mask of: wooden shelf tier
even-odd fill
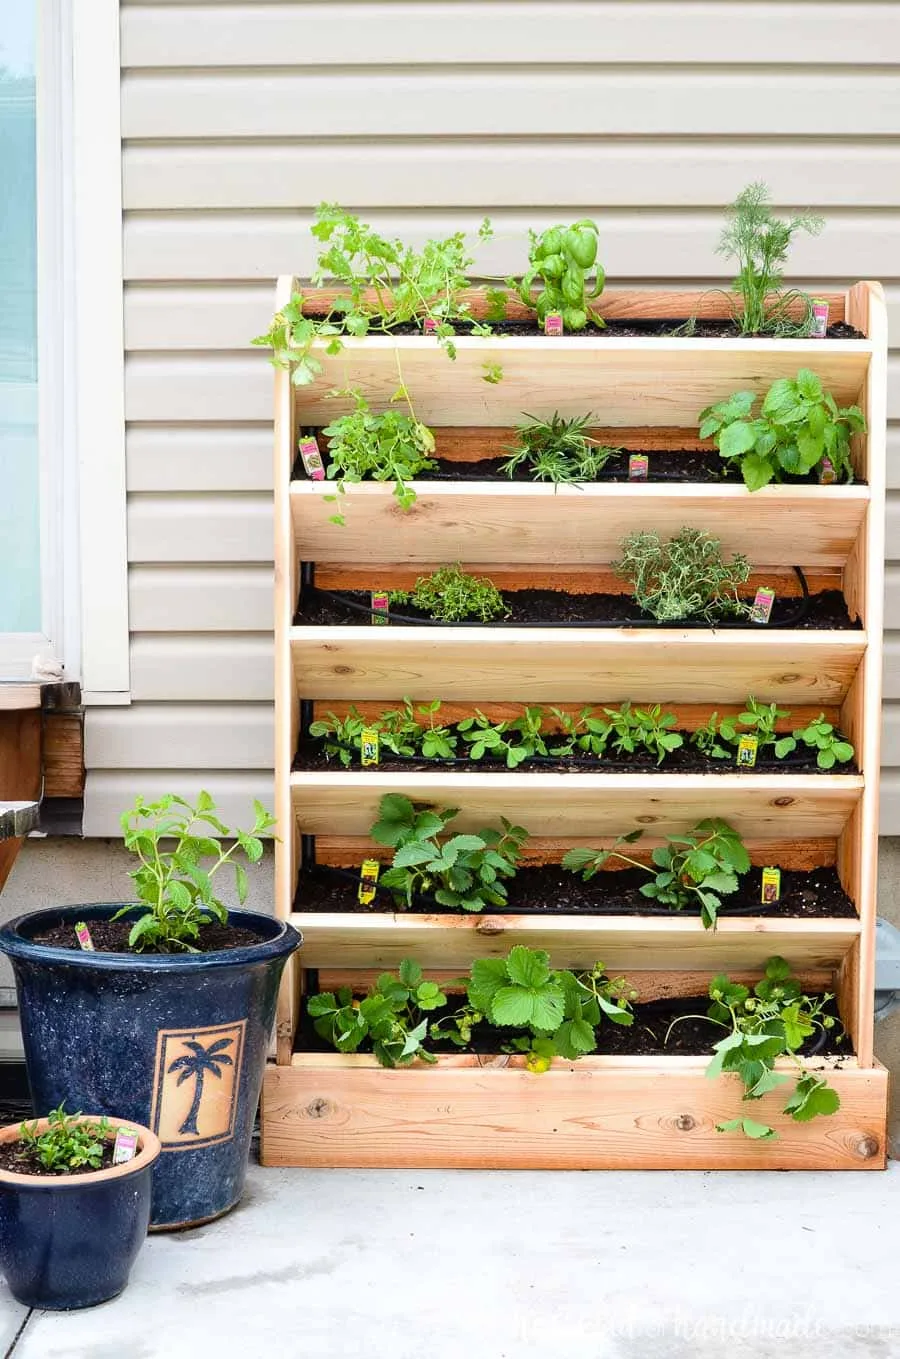
[[[828,295],[833,317],[859,329],[864,339],[828,341],[533,336],[458,337],[455,362],[429,337],[350,338],[306,388],[277,373],[275,490],[276,910],[304,933],[304,947],[287,969],[279,1001],[276,1062],[267,1071],[263,1092],[262,1160],[269,1165],[437,1167],[874,1169],[886,1163],[887,1074],[872,1055],[884,533],[886,326],[883,292],[875,283]],[[643,999],[702,994],[717,971],[753,982],[771,955],[785,956],[807,988],[834,991],[854,1056],[806,1059],[841,1095],[839,1113],[800,1124],[782,1116],[774,1093],[748,1111],[777,1127],[778,1139],[761,1142],[715,1132],[716,1123],[748,1113],[736,1078],[706,1079],[707,1057],[588,1057],[535,1076],[518,1056],[440,1056],[436,1065],[385,1071],[369,1055],[310,1052],[298,1030],[309,970],[320,987],[347,983],[360,992],[374,973],[411,956],[443,978],[455,977],[478,956],[504,956],[515,942],[544,948],[559,967],[604,963],[612,975],[627,975]],[[556,862],[568,844],[602,844],[637,826],[647,827],[638,854],[709,815],[723,816],[742,834],[754,863],[807,868],[833,865],[858,914],[848,918],[721,917],[714,932],[680,916],[315,912],[305,909],[299,867],[314,845],[318,863],[355,868],[367,854],[390,854],[367,839],[381,796],[402,791],[419,803],[460,808],[453,830],[474,830],[508,816],[528,828],[531,860]],[[825,712],[854,744],[858,773],[670,773],[294,770],[303,716],[441,699],[446,722],[480,707],[495,715],[516,705],[663,704],[690,730],[717,712],[738,712],[749,695],[790,708],[792,726]],[[295,626],[301,579],[334,590],[403,588],[440,563],[457,561],[507,589],[548,588],[609,593],[625,588],[611,569],[626,534],[646,528],[672,535],[685,525],[705,529],[752,562],[751,589],[770,582],[780,596],[800,593],[796,565],[812,591],[840,589],[855,627],[837,630],[804,628]],[[465,465],[500,456],[525,415],[591,417],[600,441],[657,455],[707,448],[696,434],[699,411],[741,388],[758,391],[809,366],[841,405],[860,404],[869,432],[853,439],[854,485],[774,485],[752,495],[741,485],[674,481],[563,486],[467,479]],[[419,418],[435,430],[438,457],[460,463],[460,479],[415,482],[416,502],[403,512],[387,484],[351,485],[342,501],[346,525],[329,524],[331,484],[292,480],[299,432],[317,431],[353,405],[330,391],[357,386],[376,410],[389,407],[401,373]],[[608,317],[728,315],[720,297],[609,291],[600,301]],[[284,306],[297,281],[282,279],[276,306]],[[485,363],[503,367],[502,382],[485,383]]]

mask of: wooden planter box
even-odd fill
[[[685,340],[585,336],[557,341],[536,337],[459,338],[455,363],[424,337],[349,339],[312,387],[294,388],[283,373],[276,377],[276,893],[278,914],[297,923],[306,940],[280,994],[277,1056],[264,1085],[262,1154],[265,1164],[420,1166],[875,1168],[885,1163],[887,1078],[872,1052],[882,609],[886,327],[881,288],[865,283],[830,297],[832,319],[849,321],[867,337],[856,341]],[[412,955],[428,968],[455,972],[478,956],[503,955],[517,941],[548,949],[557,966],[605,965],[634,979],[643,996],[699,994],[718,970],[751,977],[776,953],[817,986],[834,990],[856,1053],[828,1077],[843,1099],[839,1114],[800,1126],[764,1107],[780,1138],[763,1144],[715,1134],[714,1124],[741,1112],[737,1082],[705,1080],[706,1058],[594,1056],[533,1076],[514,1058],[441,1057],[435,1067],[385,1071],[371,1057],[294,1051],[305,970],[350,981]],[[710,933],[695,918],[312,913],[295,900],[303,837],[314,836],[319,861],[354,866],[373,848],[366,834],[385,790],[461,809],[456,829],[474,828],[505,813],[529,827],[535,852],[553,858],[569,843],[598,843],[643,823],[650,843],[713,813],[727,818],[744,836],[754,862],[806,868],[834,864],[858,912],[856,919],[726,918]],[[859,482],[850,486],[773,486],[751,496],[741,485],[657,484],[556,487],[531,483],[421,482],[411,511],[400,511],[387,484],[348,487],[344,528],[328,523],[330,485],[291,480],[298,430],[325,425],[345,408],[326,393],[351,381],[380,409],[397,387],[396,348],[419,418],[436,428],[439,456],[465,462],[498,455],[523,413],[597,414],[606,441],[654,451],[697,446],[698,410],[741,388],[765,389],[774,379],[811,366],[841,404],[860,403],[870,426],[853,450]],[[527,703],[663,702],[690,728],[706,720],[711,708],[737,712],[748,694],[788,706],[800,721],[825,711],[855,744],[858,774],[681,774],[292,771],[303,700],[322,710],[439,698],[461,710]],[[813,589],[841,589],[858,630],[754,630],[293,626],[302,562],[315,563],[316,582],[331,589],[402,587],[440,563],[458,560],[508,588],[622,589],[609,568],[626,533],[648,527],[670,534],[686,524],[710,530],[754,563],[753,583],[796,592],[795,564]],[[685,316],[697,305],[694,295],[613,293],[602,299],[608,316]],[[498,386],[482,381],[486,361],[504,368]],[[278,284],[282,302],[295,285],[287,278]]]

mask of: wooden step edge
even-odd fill
[[[807,774],[705,773],[633,774],[593,772],[577,773],[523,773],[515,771],[477,772],[455,772],[436,769],[433,773],[425,771],[358,771],[352,770],[292,771],[289,778],[292,789],[328,792],[350,788],[395,791],[394,785],[401,784],[408,790],[422,790],[433,787],[441,794],[446,790],[471,791],[487,788],[528,788],[537,793],[561,793],[567,790],[589,790],[606,792],[644,790],[662,793],[714,788],[728,792],[736,790],[762,796],[785,791],[845,797],[848,792],[862,792],[865,782],[863,774]]]
[[[546,357],[547,363],[564,367],[566,354],[600,353],[641,355],[656,358],[661,354],[726,354],[731,358],[748,359],[761,354],[785,356],[800,369],[806,360],[821,360],[823,355],[858,358],[863,368],[875,349],[874,341],[867,339],[827,340],[827,348],[820,340],[755,338],[735,339],[652,336],[622,336],[566,335],[561,342],[549,341],[545,335],[497,335],[488,336],[456,335],[453,342],[458,351],[489,354],[507,352],[512,355],[536,350]],[[341,357],[355,352],[378,351],[389,353],[395,350],[417,353],[418,357],[433,356],[435,364],[447,365],[448,360],[443,348],[431,337],[408,334],[386,336],[342,337]],[[328,353],[329,339],[315,339],[312,351],[333,358]],[[654,378],[664,385],[669,375],[659,372]],[[671,375],[683,383],[683,373]]]
[[[811,502],[867,504],[871,497],[868,483],[833,486],[769,486],[752,493],[743,485],[700,482],[692,483],[566,483],[555,486],[549,483],[461,479],[455,481],[433,480],[413,480],[407,483],[420,499],[430,495],[440,499],[456,497],[504,497],[516,499],[567,497],[622,499],[634,498],[636,502],[694,499],[746,502],[761,506],[774,502],[780,507],[796,502],[800,506]],[[304,480],[290,481],[290,496],[297,498],[315,498],[337,494],[337,482],[326,480]],[[393,483],[364,481],[352,484],[352,494],[390,502],[393,498]]]
[[[590,1054],[573,1061],[554,1057],[551,1069],[560,1072],[619,1072],[634,1069],[642,1073],[674,1071],[704,1073],[710,1061],[710,1055],[612,1055]],[[405,1069],[411,1071],[478,1069],[505,1070],[527,1070],[525,1054],[439,1053],[435,1064],[415,1063]],[[385,1070],[372,1053],[352,1053],[297,1051],[292,1054],[291,1066],[309,1069],[329,1069]],[[833,1071],[850,1072],[870,1071],[879,1072],[886,1069],[876,1061],[871,1069],[861,1067],[856,1056],[810,1056],[797,1059],[805,1070],[825,1073]],[[796,1070],[796,1062],[782,1059],[775,1062],[775,1070]]]
[[[620,627],[523,628],[519,627],[416,626],[384,627],[350,624],[293,625],[289,629],[289,644],[321,644],[327,651],[329,641],[369,641],[419,647],[425,635],[437,643],[460,642],[471,645],[477,642],[487,646],[496,646],[508,641],[518,644],[568,641],[583,644],[595,639],[611,646],[631,646],[652,641],[670,646],[688,644],[729,648],[748,647],[761,650],[774,649],[786,643],[809,650],[834,648],[862,655],[868,644],[867,631],[858,629],[779,629],[754,631],[750,628],[735,630]]]
[[[407,929],[431,933],[444,932],[455,935],[468,932],[490,939],[521,931],[560,935],[563,939],[575,929],[585,933],[632,936],[660,934],[693,938],[714,944],[730,937],[762,934],[801,939],[814,937],[845,939],[851,942],[863,932],[860,918],[816,918],[749,916],[729,919],[726,913],[720,916],[715,931],[705,930],[698,918],[572,914],[568,915],[475,915],[437,914],[429,915],[401,912],[314,912],[292,911],[289,917],[290,923],[300,930],[342,930],[349,936],[381,933],[399,933]]]

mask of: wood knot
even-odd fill
[[[309,1117],[318,1119],[326,1116],[330,1111],[331,1107],[328,1101],[321,1097],[317,1097],[308,1104],[306,1110]]]
[[[800,674],[793,673],[789,673],[776,677],[776,682],[781,683],[797,683],[801,678]]]
[[[693,1130],[696,1126],[696,1120],[689,1114],[683,1113],[674,1120],[674,1125],[677,1130],[683,1132],[688,1132]]]
[[[491,936],[504,934],[505,926],[503,922],[489,917],[479,918],[475,925],[476,932],[482,935],[487,935]]]
[[[345,675],[353,673],[352,667],[345,665],[337,665],[333,668],[335,674]]]
[[[793,797],[787,796],[782,796],[773,800],[773,806],[786,807],[792,805],[795,800]]]
[[[878,1155],[880,1151],[880,1144],[878,1139],[872,1135],[862,1135],[855,1143],[852,1148],[853,1152],[859,1159],[866,1160],[871,1159]]]
[[[656,823],[659,819],[657,816],[651,815],[643,815],[635,818],[638,823],[648,825]]]

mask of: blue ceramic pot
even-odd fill
[[[198,1224],[227,1212],[241,1197],[280,978],[287,957],[301,942],[300,935],[288,924],[251,911],[230,911],[229,922],[258,934],[258,944],[203,954],[166,955],[92,952],[35,944],[32,936],[52,926],[110,918],[121,906],[103,904],[42,911],[19,917],[0,930],[0,950],[10,955],[15,973],[28,1076],[36,1110],[58,1107],[124,1116],[148,1127],[159,1137],[163,1151],[154,1171],[151,1229],[170,1229]]]
[[[82,1175],[38,1176],[0,1171],[0,1267],[15,1299],[29,1307],[62,1310],[92,1306],[113,1298],[125,1288],[132,1265],[147,1234],[151,1208],[151,1182],[153,1166],[160,1156],[160,1142],[148,1129],[139,1127],[138,1152],[131,1162]],[[18,1141],[21,1124],[0,1129],[0,1144]],[[109,1123],[115,1128],[128,1120],[110,1118]],[[47,1120],[39,1120],[39,1131],[45,1131]]]

